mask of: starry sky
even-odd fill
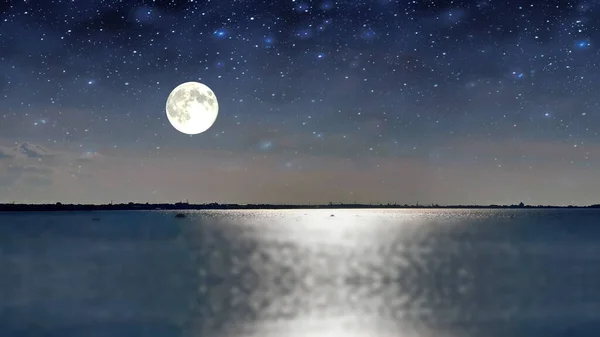
[[[39,1],[2,1],[0,13],[0,202],[171,202],[188,199],[195,203],[313,203],[340,202],[471,204],[591,204],[600,202],[600,48],[600,2],[593,0],[570,1],[430,0],[399,1],[385,0],[260,0],[154,1],[103,0]],[[173,87],[192,80],[206,84],[215,92],[220,106],[218,119],[207,132],[189,137],[176,131],[166,119],[165,102]]]

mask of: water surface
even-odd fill
[[[333,210],[189,211],[186,219],[175,219],[172,211],[128,212],[0,213],[0,336],[240,336],[337,336],[341,337],[422,336],[582,336],[600,335],[600,210],[421,210]]]

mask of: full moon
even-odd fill
[[[192,135],[204,132],[210,128],[216,120],[219,108],[217,99],[213,91],[207,86],[201,83],[195,82],[186,82],[176,87],[170,94],[166,103],[166,111],[168,120],[175,129],[182,133]]]

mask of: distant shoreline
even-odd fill
[[[388,204],[339,204],[305,205],[275,204],[220,204],[216,203],[204,204],[177,203],[171,204],[130,203],[122,204],[64,204],[60,203],[50,204],[14,204],[0,204],[0,212],[42,212],[75,211],[121,211],[144,210],[270,210],[299,209],[561,209],[565,208],[570,209],[591,209],[600,208],[600,204],[585,206],[522,205],[446,205],[442,206],[438,205],[410,205]]]

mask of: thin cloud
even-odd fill
[[[55,155],[52,153],[47,149],[39,145],[27,142],[22,143],[17,143],[12,149],[11,154],[16,157],[34,158],[38,159],[40,158],[51,157]]]

